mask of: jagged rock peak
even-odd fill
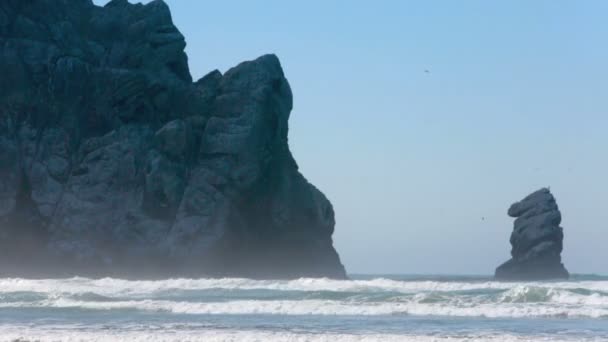
[[[510,240],[512,247],[511,253],[512,258],[497,268],[495,275],[497,279],[512,280],[534,280],[568,278],[569,274],[561,262],[561,254],[563,246],[563,229],[560,225],[561,221],[561,213],[558,208],[555,198],[547,188],[543,188],[525,197],[522,201],[512,204],[508,211],[509,216],[516,218]]]
[[[288,119],[293,105],[291,90],[277,57],[271,54],[237,65],[223,75],[216,69],[193,84],[188,67],[184,38],[173,24],[168,6],[160,0],[144,5],[115,0],[100,8],[88,0],[8,0],[0,2],[0,185],[0,274],[47,276],[86,275],[136,277],[197,276],[233,276],[267,278],[287,278],[308,276],[345,277],[345,271],[331,242],[335,223],[332,203],[301,175],[288,147]]]

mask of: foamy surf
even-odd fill
[[[152,281],[131,281],[107,278],[97,280],[82,278],[61,280],[0,279],[0,308],[75,308],[95,310],[123,310],[127,309],[182,314],[266,314],[289,315],[408,315],[486,317],[576,317],[603,318],[608,315],[608,281],[583,282],[527,283],[480,282],[474,283],[426,281],[399,281],[387,279],[341,281],[325,279],[301,279],[290,281],[261,281],[245,279],[175,279]]]
[[[0,278],[0,340],[65,341],[304,341],[537,341],[608,341],[608,280],[584,280],[553,282],[504,283],[485,279],[463,280],[396,279],[384,278],[348,280],[306,279],[283,281],[228,278],[222,279],[173,279],[150,281],[133,281],[109,278],[99,279],[78,278],[33,280],[29,279]]]
[[[280,291],[323,291],[346,292],[394,292],[407,293],[430,292],[447,292],[481,290],[504,290],[526,286],[551,289],[580,289],[601,292],[608,295],[608,280],[595,281],[541,282],[507,282],[485,281],[464,282],[458,281],[417,281],[413,280],[407,281],[379,278],[367,280],[336,280],[324,278],[304,278],[293,280],[255,280],[243,278],[199,279],[173,279],[149,281],[135,281],[111,278],[93,279],[75,277],[67,279],[46,279],[38,280],[15,278],[0,278],[0,293],[10,291],[37,291],[73,293],[93,292],[103,294],[121,294],[130,295],[147,294],[160,291],[220,289],[233,290],[251,290],[260,289]]]
[[[471,335],[433,336],[398,334],[371,334],[367,335],[339,333],[318,333],[276,332],[244,331],[200,330],[186,331],[164,330],[157,329],[138,331],[120,331],[114,332],[81,330],[76,332],[65,329],[34,329],[25,334],[29,328],[25,327],[6,329],[0,329],[0,342],[54,342],[58,341],[67,342],[96,342],[100,341],[109,342],[121,342],[125,341],[138,342],[260,342],[375,342],[401,342],[405,341],[418,342],[521,342],[529,341],[575,342],[587,342],[602,341],[601,339],[569,336],[558,337],[541,335],[535,336],[520,336],[508,334],[499,334],[490,332]]]

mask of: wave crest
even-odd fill
[[[30,280],[14,279],[0,279],[0,308],[37,308],[99,310],[132,310],[161,312],[173,314],[263,314],[286,315],[415,315],[438,316],[493,317],[573,317],[608,318],[608,281],[526,283],[413,281],[403,281],[380,278],[368,280],[299,279],[288,281],[265,281],[233,278],[217,279],[173,279],[153,281],[131,281],[108,278],[94,280],[85,278]]]

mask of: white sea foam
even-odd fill
[[[528,283],[407,281],[383,279],[344,281],[324,279],[301,279],[289,281],[262,281],[246,279],[174,279],[154,281],[131,281],[109,278],[94,280],[83,278],[53,280],[0,279],[0,308],[77,308],[89,310],[134,310],[174,314],[261,314],[284,315],[407,315],[482,317],[565,317],[608,318],[608,281]],[[274,292],[271,298],[254,295],[233,296],[243,290],[264,290]],[[205,298],[206,294],[191,295],[183,291],[218,289],[215,297]],[[303,292],[295,300],[285,291],[298,291]],[[166,293],[173,294],[167,299]]]
[[[496,318],[501,317],[523,318],[528,317],[582,317],[595,318],[608,317],[608,308],[604,308],[581,306],[568,306],[551,304],[547,305],[531,305],[519,303],[510,303],[502,304],[465,302],[459,303],[446,303],[430,304],[413,301],[407,302],[393,302],[365,303],[323,300],[273,300],[269,301],[257,300],[241,300],[235,301],[203,303],[180,301],[156,300],[136,300],[105,302],[81,301],[63,298],[59,298],[35,302],[16,302],[0,304],[2,308],[77,308],[93,310],[136,310],[177,314],[260,314],[283,315],[418,315],[433,316],[488,317]]]
[[[498,341],[505,342],[544,341],[567,342],[571,341],[592,342],[607,341],[603,339],[594,337],[562,337],[553,335],[549,336],[521,336],[489,332],[470,334],[452,334],[428,336],[424,335],[370,334],[360,335],[356,334],[334,333],[305,333],[285,332],[212,330],[183,330],[161,329],[153,331],[132,331],[126,330],[116,331],[83,329],[66,327],[52,328],[34,328],[26,326],[0,326],[0,342],[18,341],[23,342],[29,341],[50,342],[80,342],[85,341],[94,342],[101,341],[110,342],[117,341],[150,342],[194,342],[198,341],[213,342],[272,342],[276,341],[289,342],[385,342],[407,341],[418,342],[479,342],[486,341],[491,342]]]
[[[111,278],[91,279],[77,277],[68,279],[53,279],[37,280],[14,278],[8,278],[0,279],[0,292],[23,291],[77,293],[93,292],[104,295],[112,294],[136,295],[177,289],[187,290],[221,289],[244,290],[261,289],[283,291],[325,291],[348,292],[380,292],[387,291],[403,293],[467,291],[492,289],[503,290],[526,286],[551,289],[585,289],[591,291],[599,291],[608,293],[608,281],[556,282],[544,282],[510,283],[489,281],[485,282],[450,282],[428,281],[402,281],[380,278],[369,280],[335,280],[323,278],[304,278],[290,281],[270,280],[255,280],[240,278],[202,279],[173,279],[153,281],[131,281]]]

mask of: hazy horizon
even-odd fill
[[[608,251],[605,247],[608,196],[608,160],[600,154],[608,145],[608,99],[604,93],[608,85],[608,48],[602,43],[608,33],[605,17],[608,2],[514,1],[501,3],[487,2],[385,1],[380,5],[362,1],[286,3],[274,0],[259,4],[240,1],[206,2],[190,0],[165,0],[171,8],[174,23],[186,37],[190,71],[195,80],[215,69],[225,72],[228,68],[270,52],[279,57],[295,97],[290,122],[289,145],[304,176],[330,199],[336,212],[335,246],[349,274],[492,274],[496,266],[509,259],[512,220],[506,213],[509,206],[537,189],[550,186],[562,213],[564,232],[563,262],[571,273],[608,274]]]

